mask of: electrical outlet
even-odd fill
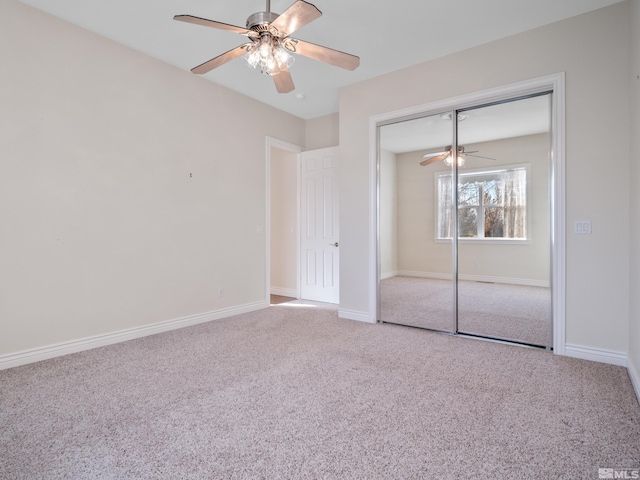
[[[218,291],[218,296],[220,297],[224,297],[224,288],[219,288]]]

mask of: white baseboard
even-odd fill
[[[548,281],[529,279],[491,276],[466,274],[459,274],[459,280],[493,283],[516,285],[531,286],[549,288],[550,284]],[[452,280],[452,275],[449,273],[442,273],[415,271],[408,271],[400,270],[395,273],[400,276],[405,276],[421,278],[428,278],[448,280]]]
[[[447,280],[451,280],[453,276],[449,273],[423,272],[424,271],[412,271],[398,270],[397,273],[398,276],[404,276],[420,278],[426,278]]]
[[[570,344],[565,344],[565,349],[564,353],[566,356],[588,360],[604,363],[627,367],[627,354],[622,352],[612,351]]]
[[[270,294],[272,295],[276,295],[288,297],[297,298],[297,293],[296,289],[291,289],[271,286],[270,289]]]
[[[338,309],[338,317],[340,318],[359,321],[370,323],[376,323],[376,319],[372,318],[369,312],[365,312],[350,310],[342,309]]]
[[[267,301],[253,303],[194,315],[143,326],[52,345],[0,356],[0,370],[6,369],[69,354],[139,338],[164,332],[215,320],[270,307]]]
[[[628,357],[627,366],[628,372],[635,391],[637,397],[640,404],[640,372],[636,367],[631,357]]]
[[[398,275],[398,271],[392,271],[388,272],[382,273],[380,277],[382,281],[383,280],[389,278],[391,278]]]
[[[487,276],[466,274],[460,274],[458,279],[462,280],[495,283],[502,284],[517,285],[539,287],[548,288],[551,286],[549,281],[529,279]]]

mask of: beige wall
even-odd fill
[[[380,157],[380,266],[381,278],[385,278],[397,275],[398,266],[397,225],[397,175],[396,154],[385,150],[380,150]]]
[[[333,114],[306,122],[43,14],[13,0],[0,1],[0,59],[4,60],[0,83],[0,221],[0,355],[146,325],[165,320],[258,302],[264,299],[265,232],[264,191],[264,139],[267,135],[312,149],[337,144],[341,135],[342,179],[341,195],[342,309],[368,311],[368,116],[562,71],[567,73],[567,340],[572,343],[630,353],[630,361],[640,370],[640,301],[636,295],[629,296],[627,251],[631,251],[631,292],[640,290],[640,257],[637,246],[640,206],[628,194],[640,185],[639,120],[640,102],[636,77],[640,72],[640,1],[627,2],[429,62],[345,88],[342,93],[340,118]],[[573,236],[573,220],[591,218],[595,232],[590,236]],[[631,128],[619,120],[631,113]],[[629,185],[629,148],[633,159]],[[217,297],[218,288],[225,288],[225,297]],[[605,197],[593,193],[604,190],[611,193]],[[627,102],[631,83],[632,103]]]
[[[369,314],[370,299],[368,286],[370,241],[369,176],[369,117],[393,111],[560,72],[566,72],[566,195],[567,199],[566,310],[566,343],[624,353],[628,350],[629,314],[628,266],[629,236],[629,125],[624,119],[629,117],[630,33],[628,18],[630,3],[624,2],[609,7],[349,86],[341,90],[340,111],[341,167],[341,310]],[[573,221],[592,220],[593,235],[573,235]]]
[[[336,113],[308,120],[305,123],[305,144],[306,150],[311,150],[337,146],[339,145],[339,115]]]
[[[546,133],[496,141],[464,145],[468,151],[476,150],[482,155],[497,159],[496,161],[469,157],[462,173],[467,169],[517,164],[529,164],[530,206],[531,229],[528,234],[529,241],[515,244],[505,243],[475,243],[460,241],[458,251],[458,270],[460,274],[485,277],[490,280],[538,285],[549,285],[550,254],[549,137]],[[398,203],[398,270],[423,274],[452,274],[451,244],[436,241],[436,207],[435,174],[451,172],[441,161],[426,167],[420,165],[424,151],[412,152],[397,155]]]
[[[640,246],[639,242],[640,236],[640,202],[637,198],[640,194],[640,0],[632,0],[632,10],[631,21],[633,34],[632,39],[632,68],[630,77],[631,89],[631,107],[632,111],[631,120],[631,174],[630,178],[631,192],[631,215],[630,219],[631,231],[631,251],[630,266],[631,272],[630,297],[629,361],[631,369],[635,373],[636,391],[640,397],[640,294]]]
[[[297,252],[298,232],[297,228],[298,208],[297,180],[298,172],[297,154],[277,148],[272,147],[270,159],[270,275],[271,293],[292,296],[296,296],[297,284]]]
[[[47,15],[12,0],[0,1],[0,150],[0,355],[153,324],[162,321],[265,301],[266,264],[265,136],[303,145],[305,122],[299,119]]]

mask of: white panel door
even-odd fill
[[[301,260],[301,299],[339,304],[339,235],[338,214],[339,210],[338,195],[338,146],[301,153]]]

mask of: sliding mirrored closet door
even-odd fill
[[[379,296],[378,319],[383,322],[510,341],[545,347],[552,347],[551,290],[551,200],[550,118],[551,94],[547,93],[389,123],[378,127],[379,152],[378,204]]]
[[[453,210],[451,202],[447,212],[438,211],[436,207],[437,197],[434,181],[436,172],[451,175],[452,166],[439,161],[432,161],[433,155],[442,151],[443,147],[452,143],[451,119],[445,115],[438,114],[394,123],[379,128],[379,290],[379,316],[381,321],[448,332],[454,332],[453,312],[452,247],[450,239],[439,241],[435,232],[437,223],[450,221]]]
[[[458,111],[458,142],[461,153],[457,184],[458,192],[458,323],[458,332],[546,347],[552,347],[550,271],[551,267],[550,118],[551,94],[541,95]]]

